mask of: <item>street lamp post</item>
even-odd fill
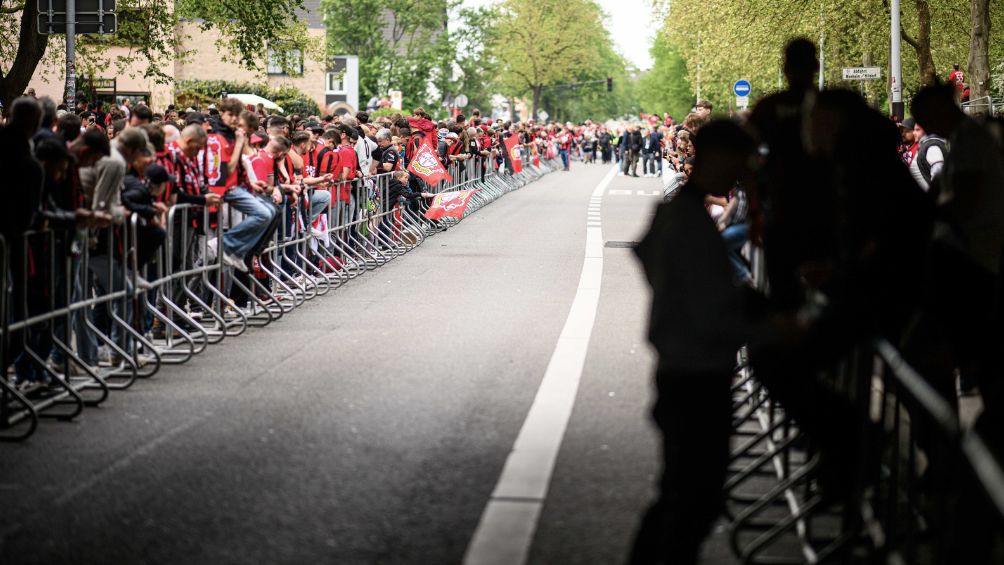
[[[900,119],[904,119],[904,105],[902,99],[902,78],[901,55],[901,23],[900,0],[891,0],[891,22],[890,37],[891,41],[890,64],[890,88],[891,114]]]

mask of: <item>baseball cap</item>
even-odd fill
[[[176,177],[169,174],[164,166],[157,164],[151,164],[145,171],[144,176],[153,184],[159,184],[165,182],[176,182]]]

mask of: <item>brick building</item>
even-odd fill
[[[264,82],[273,87],[293,86],[314,100],[321,107],[344,111],[358,110],[358,59],[355,55],[336,56],[327,60],[294,50],[292,60],[299,60],[299,73],[288,74],[271,49],[261,57],[261,71],[256,74],[232,62],[225,61],[216,45],[219,35],[215,30],[203,31],[194,22],[183,22],[176,32],[184,49],[189,52],[183,57],[178,56],[160,62],[160,69],[176,80],[229,80],[247,82]],[[143,99],[157,112],[175,100],[175,84],[158,84],[153,78],[143,77],[147,65],[139,63],[125,73],[117,75],[112,62],[130,48],[125,46],[111,46],[101,58],[90,60],[79,48],[77,59],[78,89],[87,89],[90,84],[98,98],[105,101],[120,100],[127,97],[136,101]],[[39,96],[47,95],[57,100],[62,98],[65,78],[65,57],[59,57],[56,61],[42,60],[29,84]],[[308,26],[308,33],[323,45],[325,28],[319,9],[319,0],[305,0],[302,17]]]

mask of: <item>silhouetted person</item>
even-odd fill
[[[836,499],[875,479],[878,460],[851,430],[855,430],[863,407],[851,403],[860,396],[854,384],[836,377],[831,369],[863,340],[880,334],[896,344],[920,303],[925,248],[931,232],[933,207],[929,197],[915,183],[898,154],[899,133],[893,123],[871,108],[854,92],[836,90],[816,94],[805,106],[804,150],[817,168],[812,189],[830,203],[828,222],[818,227],[831,230],[809,243],[827,242],[825,249],[803,248],[810,253],[797,263],[798,293],[815,297],[791,317],[785,341],[757,340],[751,349],[751,363],[755,374],[822,455],[822,493]],[[780,304],[777,316],[790,316]],[[774,239],[772,243],[783,246],[789,241]],[[787,232],[786,237],[798,237],[798,232]]]
[[[691,178],[673,201],[660,205],[649,230],[637,250],[653,292],[649,337],[660,356],[656,375],[657,399],[652,413],[663,439],[663,469],[658,498],[646,513],[639,528],[631,557],[631,564],[695,564],[702,543],[723,507],[722,488],[726,475],[731,427],[731,385],[737,350],[746,338],[743,295],[734,285],[726,246],[704,206],[705,195],[725,196],[740,179],[748,177],[754,149],[753,141],[738,125],[721,120],[704,126],[695,137],[696,160]]]
[[[757,104],[749,119],[756,139],[767,152],[759,176],[760,196],[765,214],[763,238],[766,272],[770,287],[770,299],[779,309],[794,310],[802,301],[802,293],[799,287],[799,265],[829,256],[833,251],[833,204],[830,195],[819,189],[817,166],[804,149],[801,137],[806,101],[816,95],[814,80],[818,67],[815,44],[805,39],[795,39],[786,46],[784,67],[789,89],[768,96]]]
[[[927,131],[945,138],[950,149],[941,174],[932,185],[932,193],[937,195],[938,224],[929,249],[928,264],[929,272],[924,281],[927,293],[923,315],[905,348],[908,358],[954,407],[956,399],[954,370],[958,368],[977,383],[984,407],[974,426],[1001,462],[1004,457],[1004,369],[998,357],[1004,339],[1004,313],[1002,309],[1004,286],[1001,269],[1004,258],[1004,170],[1001,145],[988,128],[965,115],[955,103],[952,85],[925,88],[913,98],[911,110],[918,123]],[[959,504],[962,511],[949,524],[962,534],[955,548],[960,563],[991,563],[989,543],[1001,524],[993,521],[984,494],[976,489],[974,481],[955,475],[963,490]],[[933,489],[944,481],[928,472]]]
[[[25,318],[27,314],[25,307],[26,293],[25,277],[29,267],[25,247],[24,232],[34,225],[40,205],[44,175],[42,168],[34,158],[31,138],[38,131],[43,115],[43,109],[34,97],[20,97],[11,104],[8,123],[0,129],[0,178],[4,179],[2,191],[4,204],[0,209],[0,233],[6,240],[11,290],[9,299],[11,323]],[[7,366],[23,352],[23,330],[4,337],[0,347],[7,353],[3,357],[0,369],[6,372]],[[30,378],[30,375],[21,374],[19,378]]]

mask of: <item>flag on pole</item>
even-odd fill
[[[462,219],[470,199],[477,190],[462,190],[436,194],[431,205],[425,213],[424,217],[430,220],[437,220],[444,217],[450,217]]]
[[[409,164],[407,169],[409,173],[414,174],[420,177],[432,186],[436,186],[444,179],[451,181],[453,180],[435,153],[429,145],[421,144]]]
[[[514,173],[520,173],[523,167],[521,151],[517,137],[514,135],[504,140],[504,144],[509,155],[512,163]]]

